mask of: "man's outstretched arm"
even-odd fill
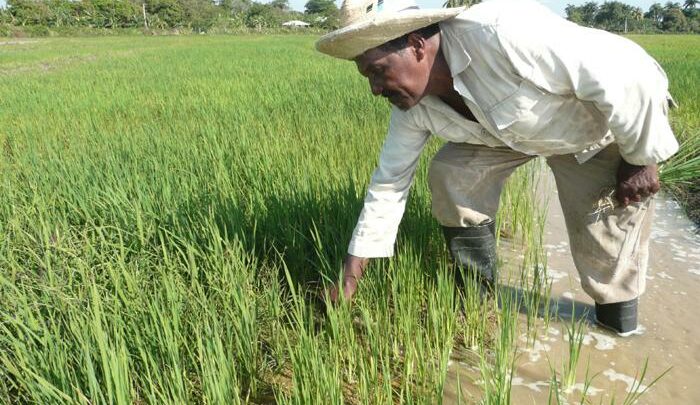
[[[356,225],[344,264],[341,279],[329,289],[330,299],[335,303],[342,292],[347,299],[351,298],[356,291],[358,282],[370,258],[392,256],[398,227],[404,211],[406,201],[420,154],[430,136],[429,132],[419,129],[406,113],[393,108],[388,133],[379,160],[379,164],[372,177],[364,202],[364,206]]]

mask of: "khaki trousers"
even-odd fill
[[[613,143],[583,164],[579,164],[573,155],[550,156],[546,160],[554,175],[569,237],[571,251],[584,291],[597,302],[603,304],[631,300],[641,295],[645,288],[645,276],[648,264],[648,246],[654,206],[652,198],[620,208],[609,192],[615,189],[617,169],[621,159],[617,147]],[[446,143],[433,158],[429,171],[429,183],[433,201],[432,210],[435,217],[443,226],[462,227],[478,224],[495,217],[502,188],[507,177],[519,166],[534,158],[507,148],[497,148],[461,143]]]

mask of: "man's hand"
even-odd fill
[[[328,294],[332,303],[337,304],[340,300],[340,293],[342,290],[345,300],[351,300],[357,288],[358,283],[363,274],[365,268],[370,259],[358,257],[351,255],[347,255],[344,262],[343,274],[340,280],[328,289]]]
[[[652,195],[659,191],[660,186],[657,169],[657,165],[639,166],[632,165],[622,160],[621,161],[617,174],[616,198],[623,207],[627,206],[632,202],[639,202],[643,199]]]

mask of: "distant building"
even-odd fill
[[[310,24],[303,21],[295,20],[291,20],[293,21],[288,21],[283,23],[282,26],[289,27],[299,27],[303,28],[311,26],[310,25]]]

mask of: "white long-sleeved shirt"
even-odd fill
[[[448,141],[506,147],[530,155],[574,154],[581,164],[612,142],[618,143],[623,160],[636,165],[646,165],[661,162],[676,152],[679,147],[667,119],[669,93],[667,77],[656,61],[632,41],[604,31],[581,27],[556,15],[537,3],[527,0],[492,0],[471,7],[452,19],[440,23],[441,47],[452,75],[455,89],[479,122],[468,121],[436,97],[428,96],[406,112],[393,107],[387,136],[349,247],[349,254],[361,257],[384,257],[393,255],[393,246],[419,156],[429,137],[434,134]]]

